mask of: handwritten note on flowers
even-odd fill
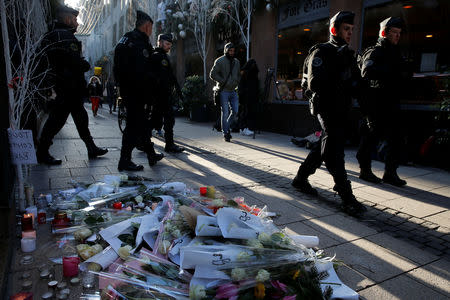
[[[8,128],[8,136],[10,144],[11,153],[11,157],[12,163],[16,165],[21,164],[36,164],[37,162],[36,156],[33,139],[32,130],[15,130]]]

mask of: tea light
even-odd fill
[[[45,300],[52,299],[54,296],[53,292],[48,292],[44,293],[41,297],[43,300]]]
[[[77,275],[78,275],[78,265],[80,261],[79,257],[75,256],[77,257],[63,257],[63,276],[66,277],[73,277]]]
[[[23,215],[21,221],[22,231],[28,231],[33,230],[33,215],[29,213],[27,213]]]
[[[34,260],[32,256],[30,255],[26,255],[22,257],[20,261],[21,264],[23,265],[27,265],[33,263]]]
[[[29,279],[31,276],[32,275],[28,272],[24,272],[21,276],[22,279]]]
[[[52,282],[51,280],[48,284],[49,289],[53,290],[57,287],[58,283],[58,281],[54,280]]]
[[[36,248],[36,238],[30,238],[26,237],[21,239],[21,248],[23,252],[33,252]]]
[[[80,280],[78,277],[75,277],[70,280],[71,285],[72,285],[74,286],[79,284]]]
[[[122,203],[120,202],[117,202],[113,203],[113,208],[116,209],[121,209],[122,207]]]
[[[42,270],[40,274],[40,278],[44,279],[48,279],[50,275],[50,271],[47,269],[43,269],[45,270]]]
[[[200,195],[205,196],[207,192],[207,187],[200,187]]]
[[[36,238],[36,231],[34,230],[31,230],[27,231],[22,231],[22,238]]]
[[[26,280],[22,282],[22,288],[26,290],[27,290],[31,289],[32,285],[33,284],[31,280]]]

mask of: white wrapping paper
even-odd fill
[[[200,215],[198,216],[197,217],[197,222],[195,230],[195,234],[198,236],[222,236],[222,234],[221,230],[218,225],[216,217],[204,216],[205,215]]]

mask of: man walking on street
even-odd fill
[[[342,200],[342,209],[351,215],[360,214],[367,209],[358,201],[353,194],[350,182],[347,178],[344,159],[345,127],[347,116],[351,103],[351,97],[354,92],[354,85],[359,80],[359,76],[354,51],[348,48],[353,31],[354,13],[342,10],[330,19],[330,40],[326,43],[316,45],[311,48],[305,63],[303,78],[310,104],[312,114],[316,116],[322,128],[321,145],[313,148],[305,160],[301,165],[296,176],[291,184],[305,194],[317,195],[317,191],[308,183],[308,177],[316,171],[324,161],[328,170],[333,177],[335,184],[334,189]]]
[[[360,102],[361,110],[364,116],[363,123],[361,127],[361,138],[359,148],[356,156],[361,170],[359,178],[374,183],[380,183],[381,179],[371,172],[371,153],[379,137],[385,138],[386,143],[385,170],[382,181],[397,186],[406,186],[406,181],[399,178],[397,171],[399,162],[401,135],[399,135],[400,121],[400,108],[399,97],[402,84],[408,76],[403,58],[400,52],[398,44],[403,26],[403,19],[396,17],[389,17],[380,23],[379,39],[375,45],[365,50],[360,60],[360,65],[364,88]]]
[[[173,70],[169,58],[167,54],[170,50],[172,46],[172,35],[170,34],[160,34],[158,37],[158,46],[153,53],[151,57],[151,67],[155,75],[160,81],[160,83],[155,91],[155,97],[152,109],[151,118],[152,129],[160,129],[164,124],[165,152],[179,153],[185,150],[184,148],[179,146],[174,143],[174,137],[173,129],[175,122],[172,99],[172,91],[175,88],[179,96],[182,97],[181,90],[173,72]]]
[[[210,73],[210,78],[216,82],[214,89],[220,93],[221,117],[222,129],[225,141],[230,142],[232,137],[230,133],[230,123],[237,118],[239,104],[236,89],[239,83],[240,75],[240,64],[238,59],[234,58],[235,54],[235,46],[231,43],[227,43],[224,47],[224,55],[216,59]]]
[[[114,62],[114,76],[120,88],[120,93],[125,105],[127,113],[126,118],[126,127],[123,133],[121,153],[118,168],[119,171],[138,171],[143,170],[143,165],[137,165],[131,161],[131,155],[134,148],[139,145],[143,145],[150,166],[154,165],[165,156],[162,154],[157,154],[150,139],[151,137],[151,130],[148,125],[147,116],[145,109],[145,105],[151,105],[149,99],[152,99],[152,88],[158,83],[159,79],[155,77],[150,66],[150,57],[154,49],[148,40],[152,32],[153,20],[145,12],[137,11],[136,22],[136,26],[134,30],[127,33],[121,38],[115,49]]]
[[[80,137],[86,145],[89,159],[106,154],[109,151],[105,148],[100,148],[96,146],[90,133],[88,126],[89,118],[83,104],[83,97],[87,96],[86,82],[84,78],[84,73],[90,69],[90,65],[81,55],[82,51],[81,46],[81,42],[76,39],[74,35],[78,26],[77,19],[78,11],[66,6],[60,6],[56,12],[56,22],[53,30],[46,34],[42,46],[45,52],[48,61],[49,73],[49,85],[52,85],[56,94],[55,105],[51,110],[42,131],[37,150],[37,158],[38,162],[50,165],[57,165],[63,162],[59,159],[55,158],[49,154],[49,149],[52,144],[53,137],[61,130],[70,114],[71,114]]]

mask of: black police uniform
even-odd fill
[[[73,28],[61,23],[56,23],[53,30],[46,34],[42,44],[42,48],[45,52],[46,59],[50,70],[46,78],[46,86],[52,86],[57,95],[41,134],[39,145],[37,151],[38,162],[50,164],[60,164],[61,160],[56,159],[51,156],[48,151],[54,137],[63,127],[70,113],[71,114],[80,137],[85,142],[88,152],[89,159],[107,153],[108,149],[98,148],[94,143],[88,127],[88,116],[83,104],[83,97],[87,95],[86,82],[83,74],[90,69],[89,63],[81,56],[82,50],[81,42],[76,39]]]
[[[314,174],[324,161],[328,170],[333,177],[335,184],[334,188],[340,196],[344,206],[348,205],[362,209],[354,197],[346,174],[344,156],[345,134],[345,126],[353,92],[355,91],[355,85],[359,79],[359,74],[354,53],[348,46],[344,40],[333,35],[327,43],[315,45],[310,51],[311,55],[309,62],[309,86],[319,100],[316,109],[317,117],[322,128],[321,145],[313,148],[299,169],[297,175],[292,184],[301,190],[311,194],[317,194],[316,190],[311,187],[307,181],[309,175]]]
[[[164,125],[165,150],[168,152],[179,152],[183,151],[183,148],[175,145],[173,128],[175,124],[175,119],[173,109],[173,103],[172,90],[175,88],[179,96],[182,97],[181,90],[174,74],[168,55],[163,49],[158,47],[156,48],[151,57],[151,68],[154,72],[155,76],[159,79],[159,84],[155,92],[155,96],[151,116],[152,129],[159,129]]]
[[[363,78],[363,91],[361,97],[360,105],[362,112],[365,117],[361,129],[361,138],[357,156],[361,171],[360,177],[366,174],[373,174],[371,170],[371,153],[374,148],[378,138],[382,137],[386,140],[385,172],[383,179],[388,182],[400,186],[406,184],[406,181],[399,179],[396,171],[398,167],[401,144],[400,145],[401,138],[398,133],[400,126],[400,111],[399,94],[400,88],[408,76],[405,60],[403,59],[398,46],[391,43],[385,38],[381,37],[373,48],[369,49],[367,54],[361,64],[361,74]]]
[[[157,79],[152,72],[150,65],[150,57],[153,51],[152,46],[147,35],[135,28],[134,30],[125,34],[121,39],[115,49],[114,62],[114,75],[120,89],[120,94],[124,102],[127,111],[126,122],[126,127],[123,133],[122,141],[121,156],[119,163],[119,170],[142,170],[143,166],[135,164],[131,162],[131,154],[133,149],[139,145],[143,145],[151,166],[162,158],[162,154],[156,154],[150,140],[151,136],[147,115],[145,111],[145,104],[150,105],[154,85]]]

